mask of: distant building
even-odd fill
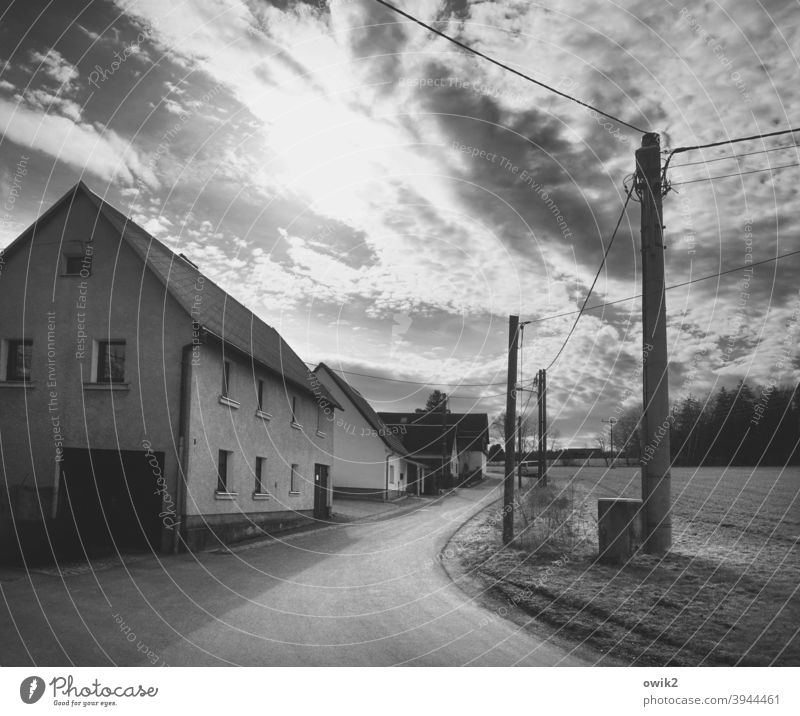
[[[443,426],[441,412],[432,411],[424,413],[378,413],[387,426],[405,429],[406,433],[400,435],[404,445],[415,459],[420,459],[427,465],[432,475],[431,483],[436,479],[438,488],[449,487],[466,484],[485,477],[489,434],[488,414],[482,413],[445,413]],[[447,458],[442,469],[443,449]],[[428,484],[428,492],[436,489],[432,484]]]
[[[342,408],[341,412],[328,415],[327,427],[334,432],[335,453],[333,465],[333,487],[335,495],[386,500],[408,494],[420,494],[426,466],[420,461],[410,459],[409,452],[402,443],[401,437],[404,430],[395,426],[390,428],[385,425],[361,393],[325,364],[321,363],[314,371],[315,377],[325,386],[332,397]]]
[[[330,514],[334,435],[324,415],[338,406],[325,390],[317,391],[304,364],[278,333],[204,275],[192,262],[171,250],[79,182],[4,251],[0,290],[0,435],[3,489],[0,493],[0,519],[4,548],[20,540],[29,553],[58,550],[151,547],[158,549],[197,548],[262,532],[314,517],[325,520]]]

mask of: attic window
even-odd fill
[[[405,424],[408,422],[408,418],[404,416],[400,419],[401,424]]]
[[[91,255],[85,254],[78,254],[70,253],[63,256],[63,275],[70,276],[77,276],[88,277],[91,273],[91,265],[92,267]]]

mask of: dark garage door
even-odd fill
[[[143,549],[150,547],[156,551],[160,546],[161,520],[161,495],[157,480],[163,473],[163,453],[85,449],[64,449],[59,489],[58,516],[64,538],[63,551],[86,551],[90,556],[120,550]]]

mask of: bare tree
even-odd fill
[[[548,431],[547,436],[548,437],[549,449],[556,453],[560,450],[560,446],[559,442],[561,438],[561,433],[557,428],[553,428]]]
[[[607,450],[606,451],[607,445],[606,435],[602,432],[595,435],[595,440],[599,447],[607,467],[609,465]]]

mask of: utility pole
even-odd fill
[[[542,409],[542,370],[538,369],[535,384],[537,388],[537,480],[540,482],[543,476],[542,451],[543,430]]]
[[[643,136],[641,148],[636,151],[636,171],[635,188],[641,204],[642,301],[643,339],[643,424],[644,448],[641,463],[644,544],[642,549],[648,554],[663,554],[671,547],[671,503],[669,393],[668,387],[664,263],[661,160],[659,134],[648,133]]]
[[[541,464],[542,468],[541,477],[541,485],[547,485],[547,435],[548,431],[547,420],[547,390],[546,369],[542,369],[539,382],[541,393],[542,436],[541,441]]]
[[[446,423],[447,401],[446,394],[441,394],[444,396],[440,403],[441,416],[442,440],[441,447],[442,451],[441,474],[440,487],[444,487],[447,461],[447,432]]]
[[[522,487],[522,471],[523,451],[522,442],[523,444],[522,427],[522,416],[518,415],[517,418],[517,440],[518,444],[517,451],[517,464],[518,486],[520,490]]]
[[[614,466],[614,461],[615,457],[614,452],[613,429],[613,425],[617,422],[617,418],[612,417],[607,420],[601,420],[601,422],[608,423],[610,426],[610,446],[611,460],[610,467],[613,468]]]
[[[505,454],[503,528],[502,540],[505,545],[509,544],[514,539],[514,511],[513,506],[514,494],[515,430],[517,363],[519,331],[519,317],[515,315],[509,315],[509,322],[508,363],[507,382],[507,397],[505,423]]]
[[[540,369],[537,374],[536,382],[538,389],[538,398],[537,402],[538,408],[538,479],[540,485],[547,485],[547,418],[546,395],[546,369]]]

